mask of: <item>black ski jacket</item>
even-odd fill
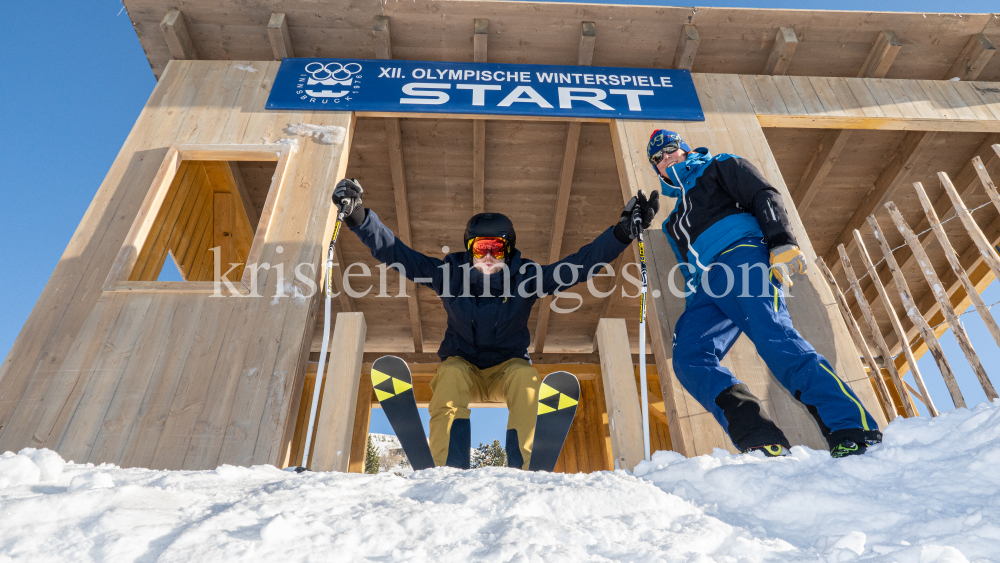
[[[619,241],[612,228],[608,228],[591,243],[556,263],[543,266],[522,257],[516,249],[508,264],[508,270],[489,276],[489,291],[483,285],[485,276],[472,266],[467,252],[454,252],[440,259],[424,255],[406,246],[378,218],[375,212],[367,208],[367,215],[359,225],[350,227],[378,261],[395,268],[412,281],[432,288],[441,299],[447,314],[447,329],[437,354],[443,360],[451,356],[458,356],[481,368],[494,366],[512,358],[530,359],[527,349],[530,342],[528,320],[532,306],[539,297],[560,292],[599,273],[601,269],[595,265],[611,263],[628,245]]]
[[[663,229],[672,245],[679,263],[688,265],[683,270],[690,296],[698,290],[702,273],[707,271],[716,256],[734,242],[748,236],[763,237],[769,249],[786,244],[797,244],[779,193],[750,162],[731,154],[711,155],[707,148],[698,148],[688,154],[686,161],[675,164],[665,170],[670,182],[660,177],[663,195],[676,198],[675,207],[663,224]]]

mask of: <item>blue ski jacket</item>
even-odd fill
[[[532,305],[540,297],[557,293],[588,279],[602,269],[594,266],[611,263],[628,245],[619,241],[613,232],[614,228],[608,228],[591,243],[556,263],[543,266],[525,258],[515,249],[508,264],[508,271],[489,276],[489,289],[484,287],[485,276],[471,265],[467,252],[454,252],[441,259],[427,256],[406,246],[379,219],[374,211],[366,209],[367,216],[358,226],[349,227],[371,251],[373,257],[399,271],[412,281],[430,287],[442,300],[447,316],[447,328],[437,355],[443,360],[451,356],[458,356],[481,368],[494,366],[512,358],[524,358],[530,361],[527,349],[530,342],[528,321]]]
[[[699,288],[703,273],[708,270],[716,257],[733,243],[745,237],[763,238],[769,249],[786,244],[797,244],[779,193],[760,173],[753,165],[738,156],[724,153],[713,156],[707,148],[699,148],[689,152],[686,160],[666,168],[667,179],[661,178],[662,194],[676,199],[674,208],[662,226],[672,246],[685,278],[688,305]]]

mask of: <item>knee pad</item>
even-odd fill
[[[791,447],[786,437],[762,408],[760,401],[750,391],[746,384],[737,384],[726,389],[715,398],[716,404],[722,409],[729,426],[728,432],[734,445],[741,451],[757,446],[779,444],[786,448]]]
[[[452,423],[450,432],[448,454],[445,466],[463,469],[469,469],[471,465],[471,425],[469,419],[460,418],[456,418]]]

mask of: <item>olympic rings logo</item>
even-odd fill
[[[361,64],[353,63],[342,64],[337,62],[333,62],[325,64],[317,62],[311,62],[305,66],[305,71],[311,75],[314,80],[321,81],[331,79],[338,81],[345,81],[362,70]]]

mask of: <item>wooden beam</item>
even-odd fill
[[[766,128],[841,129],[874,130],[929,131],[987,133],[1000,133],[1000,120],[947,119],[902,117],[862,117],[847,115],[847,116],[759,114],[757,118],[760,126]]]
[[[844,244],[849,252],[856,248],[852,233],[864,224],[866,218],[890,199],[905,179],[911,168],[915,165],[922,150],[929,145],[934,133],[920,131],[907,133],[870,189],[833,243],[825,257],[827,262],[834,262],[837,257],[837,245]]]
[[[474,119],[473,125],[473,213],[476,214],[485,212],[485,135],[486,121],[482,119]],[[474,22],[474,62],[487,62],[487,45],[489,20],[485,18],[476,18]]]
[[[377,59],[392,59],[392,53],[389,24],[389,16],[380,15],[375,17],[375,23],[373,27],[375,53]]]
[[[879,278],[869,254],[859,231],[855,229],[852,234],[855,240],[856,247],[868,274],[879,293],[880,298],[887,313],[893,329],[902,347],[902,352],[909,366],[919,390],[922,400],[932,417],[936,417],[939,413],[933,403],[911,350],[910,345],[897,314],[889,297],[887,291]],[[885,356],[887,363],[891,360],[891,356]],[[837,248],[842,248],[842,244]]]
[[[948,176],[945,172],[938,172],[938,176],[952,202],[956,214],[965,228],[968,234],[982,255],[986,263],[996,277],[1000,280],[1000,256],[981,230]]]
[[[761,74],[768,75],[784,75],[791,61],[798,44],[798,40],[795,33],[794,29],[790,27],[781,27],[778,31],[768,59]]]
[[[920,269],[938,302],[944,317],[956,338],[959,345],[990,400],[997,398],[997,394],[976,353],[964,327],[961,323],[946,291],[921,244],[893,202],[887,202],[886,207],[895,224],[909,246],[921,267]],[[983,302],[982,307],[976,306],[981,315],[985,312],[984,320],[990,319],[987,324],[996,340],[1000,343],[1000,330]],[[946,236],[941,246],[947,245],[946,253],[951,261],[958,261]],[[936,227],[935,232],[942,232],[939,221],[933,220]],[[967,286],[972,288],[975,295],[980,296],[970,281]],[[958,267],[959,274],[965,277],[965,271]],[[967,275],[964,280],[969,281]],[[931,213],[935,212],[929,207]]]
[[[400,121],[396,118],[386,118],[385,122],[389,160],[397,218],[397,237],[408,246],[412,245],[410,218],[408,207],[405,167],[403,157]],[[423,351],[423,338],[417,285],[406,279],[408,308],[414,352],[419,353]],[[391,59],[391,42],[388,16],[377,16],[373,31],[375,38],[376,56],[380,59]]]
[[[873,46],[869,54],[857,75],[860,78],[884,78],[899,52],[902,45],[895,33],[890,30],[885,30],[880,33]]]
[[[674,69],[691,70],[695,59],[700,42],[700,38],[696,26],[691,24],[683,24],[679,40],[672,65]]]
[[[356,473],[364,473],[365,458],[367,453],[367,441],[369,434],[371,416],[373,388],[371,382],[370,373],[370,369],[363,370],[358,385],[358,394],[354,422],[349,465],[349,472]]]
[[[295,56],[292,47],[287,21],[284,13],[272,13],[267,28],[268,35],[272,48],[272,52],[275,60],[281,60]]]
[[[167,44],[172,59],[179,60],[197,60],[198,56],[190,36],[183,13],[177,9],[168,11],[162,20],[160,26]]]
[[[331,360],[322,384],[322,407],[318,413],[315,428],[315,447],[307,467],[315,471],[348,471],[351,451],[366,330],[366,324],[362,313],[338,313],[333,335]]]
[[[643,431],[639,398],[634,377],[634,370],[629,351],[628,335],[624,319],[600,319],[597,330],[601,360],[601,376],[607,410],[615,468],[632,470],[644,458],[643,447]]]
[[[869,376],[881,404],[884,413],[890,423],[898,414],[885,383],[882,378],[880,368],[873,356],[848,305],[847,301],[834,276],[822,257],[817,257],[815,261],[827,281],[830,285],[842,316],[846,323],[856,346],[863,360],[867,364],[869,371]]]
[[[818,193],[820,188],[851,136],[851,130],[831,130],[822,138],[792,195],[799,214],[803,214]]]
[[[966,408],[967,406],[952,369],[932,329],[916,308],[912,294],[887,241],[874,215],[869,215],[868,221],[885,260],[891,272],[904,309],[913,324],[917,327],[924,342],[929,349],[940,371],[953,402],[955,408]],[[873,266],[870,271],[877,275]]]
[[[859,304],[864,318],[869,327],[873,340],[880,351],[886,368],[903,404],[904,413],[908,417],[916,417],[916,411],[911,397],[906,391],[906,387],[894,363],[889,349],[882,335],[869,304],[859,286],[857,277],[851,265],[849,256],[843,244],[838,244],[837,249],[849,287],[852,289]]]
[[[985,35],[980,33],[972,36],[964,49],[949,70],[945,74],[943,79],[948,80],[956,77],[964,81],[974,81],[995,53],[995,47]]]
[[[557,192],[556,207],[548,257],[548,263],[554,263],[560,259],[571,188],[575,169],[581,129],[581,123],[572,122],[567,125],[567,131],[564,155]],[[551,312],[552,296],[546,296],[540,302],[538,319],[535,332],[534,352],[543,352],[547,334],[547,329]],[[596,30],[595,22],[582,22],[578,56],[579,65],[589,65],[592,60]]]

